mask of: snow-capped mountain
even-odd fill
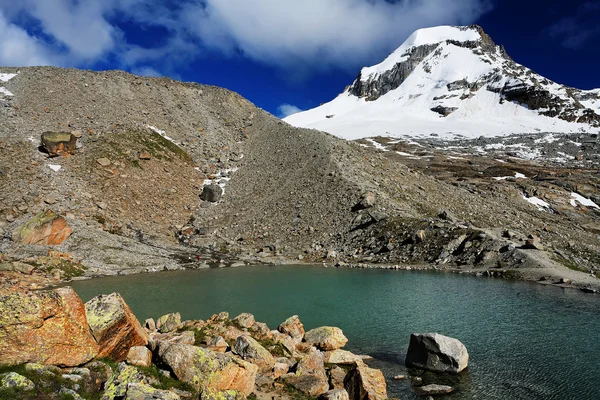
[[[549,132],[600,132],[600,89],[585,91],[558,84],[513,61],[502,47],[495,44],[480,26],[465,27],[443,26],[418,30],[409,37],[404,44],[378,65],[363,68],[353,83],[335,99],[314,109],[289,116],[284,121],[296,126],[319,129],[347,139],[377,136],[428,136],[434,134],[448,138],[461,135],[465,137],[498,136],[520,133]]]

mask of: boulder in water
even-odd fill
[[[458,373],[467,368],[469,356],[466,348],[459,340],[435,333],[429,333],[427,334],[412,334],[405,362],[406,366],[416,368],[437,372],[441,372]]]

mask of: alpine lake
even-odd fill
[[[272,330],[288,317],[297,314],[307,330],[324,325],[340,327],[349,340],[346,348],[358,354],[367,354],[373,357],[367,364],[382,370],[387,380],[389,396],[404,399],[418,399],[411,389],[409,376],[420,374],[425,383],[451,384],[457,391],[443,398],[453,399],[600,399],[600,295],[524,282],[432,272],[327,268],[320,266],[256,266],[252,267],[166,272],[78,281],[70,283],[85,302],[99,294],[120,292],[140,321],[172,312],[180,312],[183,320],[205,319],[221,311],[228,311],[232,318],[242,312],[253,313],[257,321],[266,322]],[[403,365],[411,333],[436,332],[459,339],[469,350],[469,368],[459,375],[440,375],[409,370]],[[406,375],[407,379],[397,381],[392,378],[397,375]]]

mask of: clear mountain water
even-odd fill
[[[411,391],[409,381],[393,381],[392,376],[410,373],[403,364],[411,332],[437,332],[460,339],[470,352],[470,365],[467,371],[459,376],[424,375],[425,383],[451,383],[459,390],[448,399],[600,399],[600,296],[521,282],[513,282],[448,274],[396,271],[338,269],[317,267],[263,267],[158,273],[75,282],[71,284],[85,301],[98,294],[120,292],[140,320],[179,310],[183,319],[206,319],[219,311],[229,311],[232,317],[242,312],[250,312],[273,329],[288,316],[298,313],[307,330],[322,325],[340,326],[349,339],[348,350],[376,357],[370,365],[382,369],[388,380],[388,395],[404,399],[418,398]]]

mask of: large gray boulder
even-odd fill
[[[237,338],[233,346],[233,352],[239,355],[245,360],[258,366],[260,370],[264,372],[272,370],[275,363],[275,359],[268,350],[263,347],[258,341],[249,336],[242,335]]]
[[[201,199],[208,202],[218,202],[222,196],[223,194],[223,189],[219,186],[215,184],[210,184],[212,185],[204,186],[204,187],[202,192],[200,196]]]
[[[405,362],[406,366],[416,368],[437,372],[441,372],[458,373],[467,368],[469,356],[466,347],[457,339],[434,333],[428,333],[426,334],[412,334]]]

